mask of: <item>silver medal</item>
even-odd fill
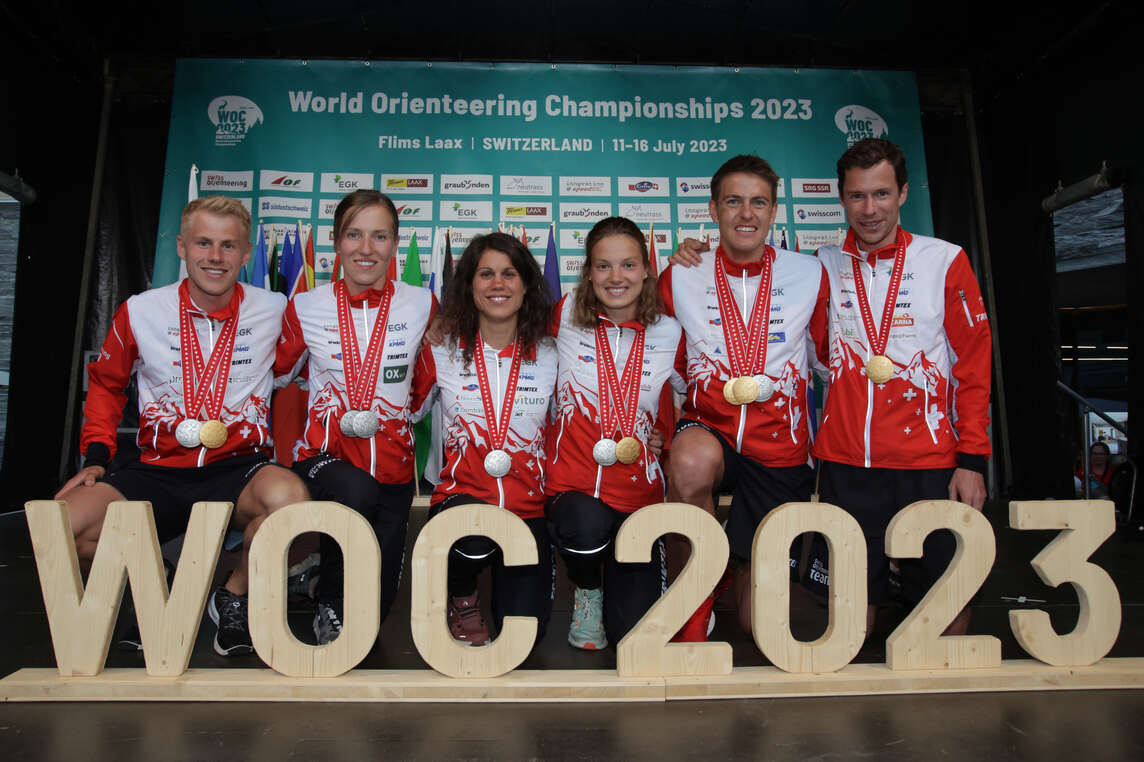
[[[596,442],[593,448],[593,456],[596,462],[602,466],[609,466],[617,463],[616,442],[610,438],[602,438]]]
[[[379,415],[371,410],[358,411],[353,421],[353,426],[354,434],[360,438],[372,438],[377,432],[379,428]]]
[[[511,468],[511,458],[505,450],[501,449],[494,449],[487,454],[484,459],[484,467],[489,476],[496,478],[501,478],[508,474]]]
[[[356,436],[355,431],[355,424],[356,418],[360,411],[354,410],[348,410],[341,415],[339,422],[340,429],[345,436],[352,437]]]
[[[177,425],[175,433],[176,438],[180,445],[189,449],[199,447],[201,443],[200,436],[201,422],[193,419],[185,419]]]
[[[774,383],[770,378],[763,374],[753,376],[758,385],[755,402],[763,402],[767,400],[773,395],[774,389]]]

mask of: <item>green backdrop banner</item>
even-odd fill
[[[847,223],[837,197],[834,165],[841,152],[862,136],[885,136],[906,152],[913,180],[901,223],[917,233],[933,233],[916,82],[912,72],[589,65],[192,59],[178,62],[153,283],[171,283],[179,274],[175,245],[181,209],[188,199],[191,168],[197,166],[196,192],[230,194],[246,202],[254,217],[279,233],[299,222],[313,228],[318,278],[327,277],[333,261],[332,216],[338,199],[358,187],[388,192],[399,208],[402,256],[414,231],[427,279],[432,249],[451,227],[455,255],[474,235],[502,224],[525,229],[532,252],[542,259],[552,228],[565,283],[578,276],[584,235],[597,219],[616,214],[630,217],[646,230],[654,223],[658,253],[665,258],[681,234],[718,236],[707,212],[711,175],[728,156],[754,152],[769,160],[781,177],[774,243],[806,251],[837,240]]]

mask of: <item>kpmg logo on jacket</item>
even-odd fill
[[[836,112],[834,121],[837,127],[845,136],[848,146],[851,146],[858,141],[865,138],[884,138],[888,133],[888,128],[884,119],[871,109],[860,105],[847,105]]]
[[[243,96],[227,95],[214,98],[207,107],[207,113],[211,122],[215,127],[215,146],[231,146],[240,144],[245,138],[250,129],[264,121],[263,113],[257,104]]]

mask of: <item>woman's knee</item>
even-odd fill
[[[610,542],[614,534],[616,523],[616,512],[605,503],[587,494],[575,492],[565,492],[555,498],[550,505],[548,513],[548,528],[553,543],[559,550],[585,553],[596,551]]]

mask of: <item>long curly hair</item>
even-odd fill
[[[584,264],[576,291],[573,307],[573,323],[581,328],[594,329],[598,321],[598,315],[603,309],[590,280],[593,248],[604,238],[614,235],[626,235],[638,244],[647,273],[637,304],[637,320],[645,326],[655,323],[662,311],[658,290],[656,276],[651,272],[649,252],[644,235],[635,223],[625,217],[608,217],[597,222],[586,237]]]
[[[552,306],[547,286],[534,257],[522,242],[510,235],[495,232],[474,237],[458,261],[446,292],[442,309],[443,327],[450,337],[450,345],[453,350],[463,344],[462,357],[466,365],[471,362],[479,325],[479,313],[473,297],[472,285],[481,257],[486,250],[495,250],[507,255],[524,283],[523,301],[517,316],[517,337],[521,340],[523,349],[529,352],[548,333]]]

